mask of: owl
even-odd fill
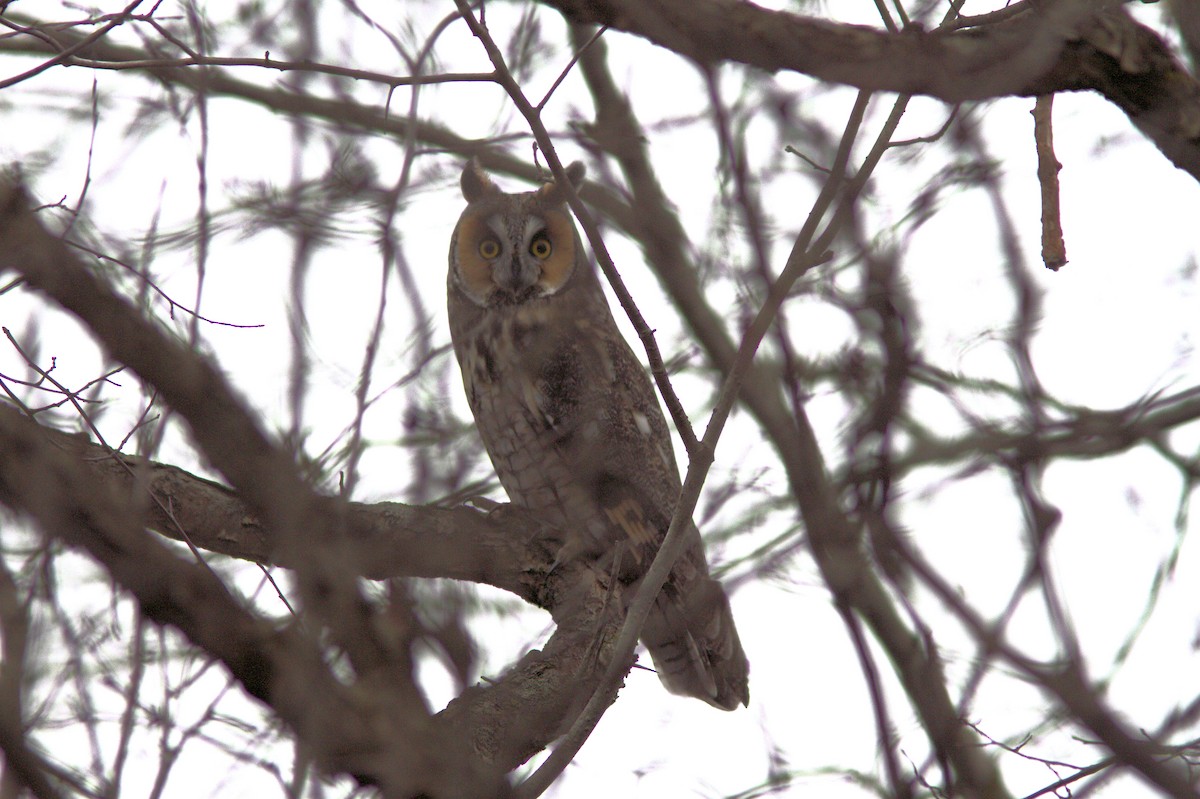
[[[570,557],[612,558],[620,580],[634,585],[650,564],[667,531],[681,485],[667,426],[648,375],[618,330],[596,274],[586,256],[559,187],[552,182],[531,193],[504,194],[473,161],[462,173],[461,186],[467,205],[454,230],[449,251],[448,319],[467,397],[485,447],[509,499],[564,532]],[[726,711],[748,703],[748,665],[722,585],[710,577],[698,529],[690,523],[687,546],[658,597],[640,636],[664,685],[670,692],[698,698]],[[583,181],[583,164],[575,163],[567,170],[573,185]]]

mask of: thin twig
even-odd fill
[[[543,98],[535,107],[536,111],[540,114],[558,87],[565,79],[584,52],[608,29],[607,26],[600,26],[586,43],[581,47],[575,51],[568,63],[560,73]]]
[[[430,75],[395,76],[377,72],[306,61],[283,61],[270,58],[269,53],[260,58],[242,57],[195,56],[181,58],[165,58],[130,61],[115,61],[95,60],[71,56],[61,60],[68,66],[80,66],[93,69],[114,70],[141,69],[179,69],[191,67],[255,67],[287,72],[299,72],[331,75],[382,84],[391,87],[424,85],[461,82],[495,82],[494,73],[442,73]]]
[[[1048,269],[1056,271],[1067,263],[1060,213],[1060,188],[1058,174],[1063,166],[1056,159],[1053,143],[1052,112],[1053,94],[1038,96],[1031,114],[1034,119],[1034,131],[1036,150],[1038,159],[1037,172],[1040,187],[1041,205],[1041,233],[1042,259]]]
[[[129,272],[160,296],[169,306],[169,312],[172,318],[176,309],[199,320],[211,325],[243,329],[251,329],[264,328],[265,324],[245,324],[221,321],[203,315],[174,299],[148,277],[132,265],[119,258],[103,253],[83,243],[64,239],[65,244],[88,254],[98,259],[119,266]]]
[[[495,79],[506,91],[530,127],[538,146],[544,155],[555,179],[580,223],[602,270],[644,346],[652,374],[679,434],[690,457],[694,456],[698,442],[689,420],[678,397],[670,383],[662,357],[654,336],[624,283],[600,235],[598,227],[568,178],[538,111],[530,102],[507,68],[503,55],[485,26],[475,18],[468,3],[463,0],[454,0],[475,37],[479,38],[496,69]]]
[[[22,601],[15,580],[5,564],[0,560],[0,639],[2,646],[0,661],[0,748],[4,755],[4,782],[12,779],[24,785],[38,799],[60,799],[61,795],[48,778],[49,769],[45,759],[29,745],[23,715],[22,687],[29,678],[25,671],[29,640],[29,610],[26,601]]]
[[[130,476],[136,478],[134,471],[119,453],[108,444],[103,435],[82,406],[81,401],[77,394],[51,376],[50,372],[41,368],[37,363],[30,358],[6,326],[0,329],[28,366],[39,374],[43,380],[54,386],[70,403],[97,441],[115,462],[121,465]],[[200,550],[192,541],[187,532],[175,517],[173,513],[164,503],[161,497],[150,492],[150,498],[172,521],[182,541],[187,545],[195,558],[202,566],[213,574],[214,578],[220,579],[205,559]]]
[[[1094,692],[1078,664],[1058,662],[1043,664],[1024,654],[997,633],[996,629],[964,600],[958,588],[948,581],[901,537],[895,543],[896,550],[907,562],[912,570],[939,599],[944,607],[958,619],[977,641],[984,642],[1031,682],[1058,699],[1067,712],[1094,733],[1117,757],[1122,764],[1138,771],[1173,797],[1196,797],[1200,795],[1186,770],[1161,758],[1161,746],[1134,733]]]
[[[117,15],[106,25],[41,64],[19,75],[0,81],[0,89],[22,82],[39,74],[69,59],[77,52],[103,37],[114,28],[128,21],[132,16],[132,11],[144,0],[133,0],[124,10],[121,14]]]
[[[861,668],[871,701],[876,730],[878,750],[882,755],[891,791],[890,795],[899,799],[905,799],[912,796],[912,784],[902,778],[894,744],[894,734],[878,669],[862,628],[862,623],[846,603],[838,602],[836,607],[848,631]]]
[[[538,770],[519,786],[516,794],[523,799],[539,796],[554,782],[574,757],[608,705],[609,698],[624,674],[650,608],[687,543],[691,516],[713,460],[716,445],[754,355],[796,280],[809,268],[828,259],[830,254],[794,253],[746,333],[730,370],[723,384],[702,441],[689,448],[689,464],[683,487],[667,533],[630,606],[614,648],[614,654],[600,683],[564,738]],[[465,0],[456,0],[456,4],[475,36],[480,39],[497,70],[497,77],[527,121],[560,186],[564,187],[577,214],[578,199],[538,115],[506,68],[503,57],[488,31],[474,16]],[[599,257],[598,239],[591,242]],[[619,297],[624,288],[613,283]],[[628,297],[627,313],[633,306],[632,298]]]

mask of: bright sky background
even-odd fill
[[[1027,270],[1044,293],[1045,312],[1033,349],[1039,377],[1060,398],[1103,410],[1200,381],[1194,337],[1200,306],[1196,283],[1198,186],[1141,138],[1121,112],[1095,95],[1058,96],[1054,116],[1068,265],[1056,274],[1041,268],[1030,98],[1005,99],[977,109],[1017,225]],[[765,777],[771,746],[799,771],[831,766],[875,773],[875,732],[858,664],[839,619],[808,558],[800,558],[784,578],[747,583],[733,596],[734,610],[752,666],[750,709],[728,714],[664,693],[655,675],[637,670],[552,795],[572,797],[722,796],[751,788]],[[52,137],[58,161],[34,183],[41,201],[76,200],[89,161],[89,125],[62,125],[63,110],[83,111],[93,78],[106,99],[92,151],[88,223],[116,238],[141,235],[160,208],[163,231],[189,226],[195,206],[196,127],[131,138],[124,126],[148,84],[131,74],[55,69],[4,95],[0,160],[17,163]],[[1066,513],[1051,553],[1096,677],[1107,676],[1113,655],[1139,618],[1156,567],[1178,542],[1179,477],[1158,458],[1138,450],[1104,462],[1058,465],[1047,471],[1046,492]],[[986,196],[977,192],[949,195],[940,214],[913,237],[904,268],[923,321],[922,349],[930,359],[972,375],[1008,377],[1013,371],[992,331],[1010,318],[1002,261]],[[274,420],[286,413],[288,242],[276,233],[249,238],[226,234],[215,239],[202,312],[221,321],[265,325],[259,329],[203,328],[204,344],[253,404]],[[997,611],[1023,562],[1020,514],[993,473],[947,484],[945,472],[931,470],[903,486],[912,497],[903,520],[937,565],[971,578],[962,590],[983,611]],[[352,416],[356,373],[375,307],[380,266],[367,220],[345,220],[345,240],[313,266],[307,311],[316,366],[308,419],[314,447],[334,441]],[[1111,703],[1150,725],[1180,699],[1200,694],[1200,661],[1195,650],[1200,559],[1189,539],[1156,616],[1111,687]],[[267,179],[283,185],[295,167],[287,129],[263,110],[227,100],[213,101],[209,172],[213,189]],[[445,249],[462,204],[456,185],[458,158],[440,157],[447,169],[445,182],[421,193],[405,216],[405,248],[436,318],[435,343],[448,342],[444,316]],[[641,109],[663,118],[696,112],[704,103],[695,72],[637,39],[609,33],[614,74]],[[713,149],[704,131],[650,134],[655,164],[691,235],[701,242],[711,221]],[[18,334],[34,318],[45,358],[57,355],[57,378],[72,386],[95,377],[100,361],[84,347],[78,326],[19,295],[0,296],[0,322]],[[496,86],[452,84],[424,91],[421,112],[470,137],[523,129]],[[1044,698],[1009,681],[996,680],[981,693],[977,719],[996,739],[1020,730],[1044,713]],[[677,322],[634,247],[610,240],[617,263],[661,341],[677,341]],[[485,673],[493,673],[548,635],[548,615],[531,610],[520,619],[496,619]],[[813,307],[795,322],[809,356],[830,355],[852,339],[855,329],[838,310],[806,300]],[[172,783],[171,796],[259,796],[264,785],[244,772],[214,775],[196,761]],[[375,446],[363,460],[359,499],[397,499],[408,457],[399,447]],[[889,159],[876,177],[878,221],[895,221],[930,170]],[[807,211],[811,190],[797,180],[765,198],[779,226],[776,268]],[[766,451],[746,418],[735,417],[718,453],[718,469],[753,468]],[[485,69],[483,52],[461,25],[445,34],[437,49],[447,70]],[[406,374],[406,320],[393,318],[375,382],[381,389]],[[195,273],[188,252],[163,255],[161,289],[191,305]],[[823,443],[836,444],[843,412],[840,398],[817,395],[809,408]],[[404,396],[395,391],[372,409],[367,431],[379,442],[395,436]],[[785,796],[865,797],[863,788],[816,773]],[[900,135],[928,134],[943,123],[947,110],[937,101],[916,100]],[[1006,757],[1006,778],[1017,796],[1053,781],[1046,769]],[[388,51],[367,39],[352,41],[352,66],[402,72]],[[1050,738],[1040,742],[1036,754],[1090,764],[1103,754]],[[377,139],[368,146],[387,184],[399,167],[399,143]],[[812,102],[803,112],[842,118],[854,94],[841,89]],[[927,752],[916,720],[897,716],[898,732],[915,763]],[[967,668],[968,642],[938,630],[951,673]],[[1015,641],[1036,650],[1046,631],[1033,615],[1013,629]],[[559,125],[583,89],[573,76],[550,107]],[[781,531],[773,522],[735,542],[739,553],[765,543]],[[703,429],[708,395],[681,390],[697,429]],[[169,439],[159,459],[195,467],[185,447]],[[492,3],[487,18],[499,36],[512,16],[508,6]],[[104,429],[119,440],[132,411],[116,409]],[[21,374],[16,353],[0,347],[0,373]],[[327,156],[316,146],[299,169],[316,175]],[[1103,796],[1145,796],[1126,778]],[[446,681],[429,673],[431,697],[447,702]],[[0,58],[0,79],[33,62]],[[1194,452],[1200,445],[1196,424],[1179,435]],[[873,21],[873,3],[855,4],[858,21]],[[390,308],[405,312],[398,284],[391,285]],[[881,98],[871,118],[879,124],[891,98]],[[449,401],[467,415],[457,381]],[[391,107],[402,112],[408,97],[400,90]],[[427,31],[449,8],[418,23]],[[772,471],[764,484],[782,488],[782,477]],[[783,76],[779,84],[795,86],[805,79]],[[268,81],[241,68],[239,78]],[[564,161],[581,155],[564,146]]]

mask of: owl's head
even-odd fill
[[[483,307],[514,305],[535,298],[551,296],[563,290],[577,270],[579,242],[561,188],[551,182],[532,192],[512,194],[503,193],[473,159],[465,168],[461,180],[462,192],[468,203],[451,238],[449,283],[474,304]],[[575,162],[566,169],[573,187],[581,184],[585,172],[583,163]]]

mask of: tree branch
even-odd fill
[[[395,677],[387,644],[376,637],[371,624],[368,602],[363,599],[338,543],[344,530],[336,502],[318,496],[303,482],[290,455],[270,441],[245,404],[213,366],[143,316],[126,300],[86,268],[66,245],[43,229],[29,209],[30,203],[20,185],[7,179],[0,183],[0,237],[6,244],[0,255],[0,269],[12,269],[90,328],[111,356],[131,368],[183,417],[201,451],[225,476],[261,520],[271,556],[295,563],[298,589],[310,612],[329,628],[360,674],[373,673],[386,682]]]
[[[0,501],[32,517],[41,529],[90,554],[137,599],[145,615],[158,623],[172,625],[224,664],[250,695],[270,705],[311,748],[324,768],[346,773],[406,796],[425,790],[437,795],[453,795],[462,784],[473,786],[459,796],[495,795],[497,777],[471,767],[467,758],[455,756],[463,750],[412,713],[399,713],[383,693],[348,689],[332,676],[314,639],[294,625],[277,629],[244,608],[206,567],[180,559],[138,526],[136,509],[109,487],[80,468],[74,457],[45,439],[42,428],[14,411],[0,412]]]
[[[386,503],[371,506],[352,502],[347,514],[349,562],[363,565],[362,576],[380,578],[395,576],[449,577],[497,584],[551,610],[559,626],[543,650],[529,653],[500,679],[467,690],[436,717],[437,728],[467,743],[477,757],[501,771],[510,771],[561,734],[564,720],[573,717],[581,696],[590,695],[613,652],[611,644],[622,622],[620,590],[582,563],[563,564],[549,574],[559,548],[542,528],[515,508],[484,514],[467,508],[445,509]],[[33,501],[5,481],[4,463],[18,462],[32,476],[48,466],[23,454],[33,443],[52,452],[59,469],[74,469],[70,490],[77,498],[58,496],[52,502],[66,509],[92,507],[102,497],[118,498],[125,505],[105,518],[121,519],[129,543],[106,545],[114,533],[92,526],[63,539],[92,553],[147,609],[154,621],[175,625],[199,646],[227,663],[249,692],[271,705],[302,735],[329,729],[316,717],[299,726],[272,687],[272,671],[253,679],[236,666],[273,658],[269,626],[236,604],[206,570],[178,559],[136,531],[147,523],[176,538],[183,523],[192,542],[207,550],[262,563],[267,554],[262,532],[246,506],[230,489],[168,465],[111,453],[78,437],[37,425],[12,408],[0,407],[0,453],[13,453],[10,461],[0,462],[0,501],[32,514],[48,529],[49,522],[32,510]],[[330,677],[303,672],[319,666],[311,655],[291,652],[294,647],[312,647],[312,641],[290,636],[280,659],[302,672],[286,683],[321,687]],[[181,586],[182,598],[162,599],[138,583],[128,584],[129,558],[141,563],[142,583],[153,579],[153,586]],[[364,764],[329,755],[324,766],[378,781],[378,772]],[[165,500],[171,515],[144,501],[145,492]],[[237,633],[240,625],[259,629],[259,636]],[[339,706],[329,711],[340,716],[352,711]],[[116,459],[135,466],[133,476]],[[370,726],[359,710],[357,721]],[[115,549],[127,554],[114,561]],[[201,589],[186,587],[201,580]]]
[[[539,590],[553,557],[557,533],[521,509],[504,506],[488,514],[463,505],[452,508],[385,502],[371,504],[351,502],[345,504],[347,561],[356,575],[376,580],[400,577],[441,577],[488,584],[513,593],[532,604],[545,604]],[[42,426],[43,435],[58,447],[72,453],[94,478],[102,480],[144,511],[138,523],[174,540],[189,541],[203,550],[261,564],[295,567],[285,557],[274,557],[262,524],[252,509],[234,490],[171,465],[111,451],[80,436]],[[527,554],[545,550],[544,561]],[[0,415],[18,413],[14,410],[0,406]]]
[[[920,640],[908,630],[873,570],[861,542],[859,532],[841,509],[814,432],[802,406],[792,414],[784,404],[778,371],[757,361],[740,362],[747,372],[739,397],[761,425],[783,465],[809,534],[814,556],[833,595],[860,616],[884,646],[932,740],[954,764],[961,783],[1001,796],[1007,795],[995,765],[967,741],[945,687],[936,653],[925,650]],[[739,362],[725,326],[703,296],[686,253],[687,241],[649,162],[640,125],[626,104],[612,104],[616,88],[603,61],[603,49],[592,47],[581,58],[585,78],[596,97],[598,141],[618,160],[630,184],[634,219],[664,221],[630,229],[647,251],[647,263],[652,264],[709,358],[722,374],[729,374]],[[822,190],[792,250],[785,271],[792,270],[811,253],[822,253],[831,244],[845,212],[839,209],[818,238],[817,227],[836,199],[843,207],[855,200],[886,148],[889,133],[885,130],[860,170],[850,178],[848,161],[853,135],[845,135],[830,180]],[[584,32],[574,31],[576,42]]]
[[[270,704],[332,767],[410,795],[430,787],[421,780],[454,778],[457,788],[430,790],[433,795],[493,795],[495,771],[477,771],[480,759],[500,771],[511,770],[560,734],[563,723],[597,687],[599,675],[613,657],[611,642],[624,618],[621,590],[582,562],[554,566],[555,534],[511,507],[484,515],[472,509],[417,508],[391,503],[368,506],[321,497],[268,471],[280,465],[269,441],[239,439],[254,422],[211,367],[172,341],[90,273],[63,244],[41,228],[16,184],[0,184],[0,269],[19,268],[31,284],[79,315],[119,358],[141,374],[152,376],[161,394],[190,420],[195,435],[246,488],[238,493],[175,468],[113,453],[78,437],[46,430],[13,409],[0,409],[0,500],[36,518],[40,527],[91,553],[136,597],[149,618],[178,627],[197,644],[224,662],[252,695]],[[321,686],[333,679],[326,669],[315,640],[293,631],[276,631],[237,604],[210,570],[181,560],[143,532],[146,525],[213,550],[256,561],[273,561],[302,572],[318,559],[337,571],[334,592],[361,574],[374,577],[407,574],[488,581],[550,609],[559,626],[543,652],[532,652],[502,679],[485,688],[469,689],[434,720],[399,697],[412,689],[386,678],[354,664],[360,689],[345,695]],[[286,542],[268,519],[287,519],[272,504],[271,491],[300,502],[312,512],[308,534]],[[391,641],[372,606],[364,602],[356,611],[372,637],[365,646],[383,648]],[[303,702],[288,691],[318,691],[329,702],[307,714]],[[327,721],[327,714],[361,730],[357,739]],[[231,440],[250,445],[242,456],[229,451]],[[390,746],[412,749],[404,759],[389,755]],[[370,696],[369,710],[353,705],[359,696]],[[346,607],[344,596],[330,606]],[[395,652],[382,651],[395,664]],[[249,492],[258,502],[240,499]]]
[[[542,0],[578,23],[610,25],[706,64],[734,61],[773,72],[788,70],[863,89],[932,96],[952,103],[1006,96],[1038,96],[1063,91],[1095,90],[1122,109],[1136,126],[1178,167],[1200,180],[1200,84],[1175,57],[1166,41],[1108,1],[1059,0],[1043,14],[1030,7],[971,29],[952,28],[931,32],[910,29],[899,34],[768,10],[736,0],[663,0],[653,3],[626,0]],[[285,113],[303,114],[378,131],[406,135],[412,132],[410,119],[389,117],[383,109],[274,89],[231,78],[224,70],[215,69],[204,72],[205,91],[241,97]],[[198,87],[201,73],[183,63],[162,63],[147,51],[100,40],[79,46],[87,38],[73,30],[53,30],[60,49],[33,35],[0,38],[0,52],[56,54],[63,50],[119,69],[123,63],[144,63],[144,73],[166,82]],[[481,154],[482,146],[432,124],[417,122],[416,139],[465,155]],[[483,159],[484,168],[535,180],[535,171],[521,160],[492,155]],[[34,19],[10,13],[5,18],[30,30],[43,24]],[[354,76],[391,85],[397,78],[379,75]],[[466,73],[454,79],[474,81],[484,76]],[[262,67],[275,69],[279,62],[267,61]]]
[[[576,23],[600,24],[636,35],[705,65],[734,61],[771,72],[792,71],[866,90],[930,96],[952,103],[1008,96],[1037,96],[1062,91],[1095,90],[1122,109],[1176,166],[1200,180],[1200,84],[1175,57],[1165,41],[1110,2],[1072,0],[1044,3],[978,29],[927,32],[912,28],[898,34],[764,9],[738,0],[542,0]]]

